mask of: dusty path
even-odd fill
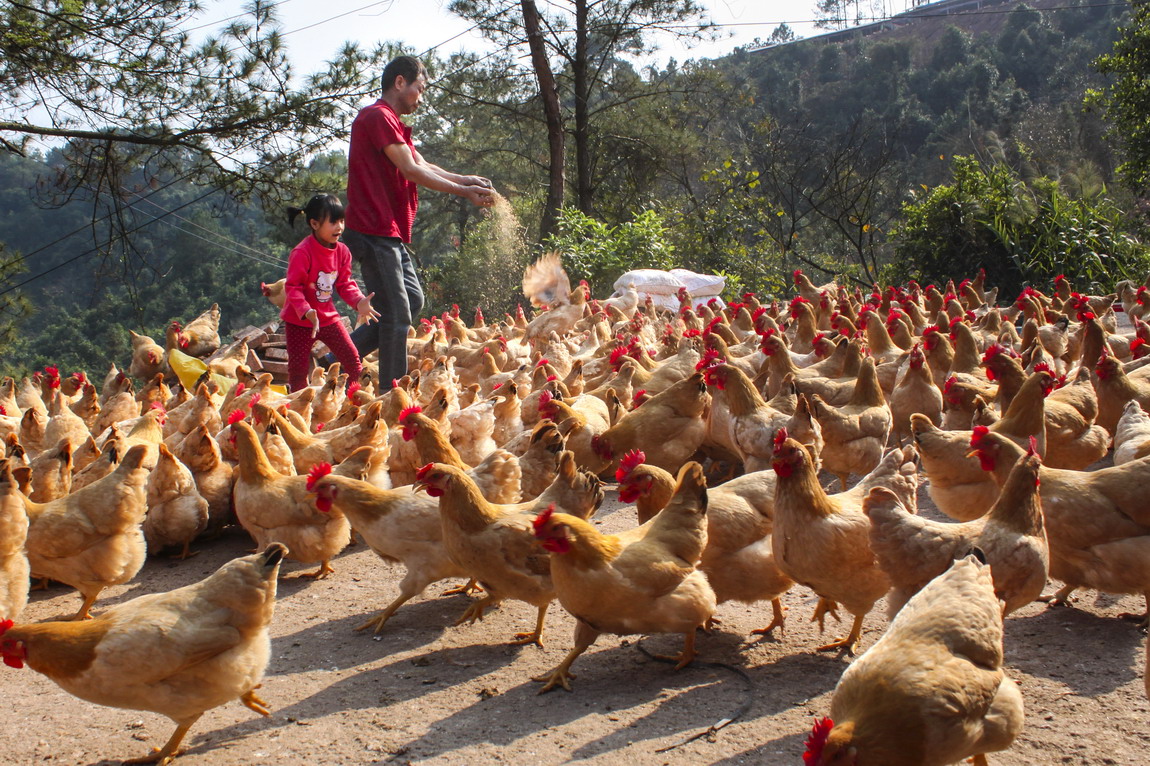
[[[316,583],[294,579],[303,566],[287,565],[274,622],[272,658],[261,694],[274,711],[263,719],[237,703],[207,712],[190,734],[182,766],[246,764],[490,763],[799,764],[812,716],[828,713],[831,691],[847,660],[812,653],[819,639],[817,627],[807,622],[815,598],[801,587],[784,597],[789,609],[785,635],[747,643],[748,632],[769,622],[769,606],[721,605],[722,626],[699,641],[700,660],[740,667],[750,682],[728,669],[703,662],[678,672],[641,654],[633,638],[604,637],[575,664],[574,691],[536,696],[539,685],[529,679],[557,665],[570,645],[573,620],[555,604],[547,620],[546,649],[504,646],[513,633],[531,627],[534,609],[510,602],[474,626],[449,627],[467,605],[466,596],[440,597],[449,584],[440,582],[398,612],[377,641],[352,629],[394,596],[401,568],[387,566],[361,544],[336,559],[336,575]],[[1142,611],[1141,598],[1108,598],[1088,591],[1073,609],[1029,605],[1006,621],[1006,653],[1010,675],[1021,684],[1026,704],[1026,728],[1012,750],[991,757],[992,764],[1143,764],[1150,759],[1150,706],[1142,690],[1144,636],[1118,613]],[[166,740],[174,726],[159,715],[99,707],[73,698],[35,672],[0,668],[8,710],[0,730],[0,762],[91,764],[140,755]],[[151,560],[132,584],[112,590],[96,607],[197,581],[252,545],[239,529],[187,561]],[[71,613],[79,602],[74,590],[58,586],[34,594],[23,620],[43,620]],[[598,517],[607,532],[634,524],[634,509],[620,506],[611,492]],[[747,714],[717,734],[661,753],[739,709],[749,699]],[[886,624],[880,605],[867,619],[862,648],[872,645]],[[677,652],[679,638],[662,636],[644,640],[654,652]],[[842,631],[848,626],[828,622],[828,633]]]

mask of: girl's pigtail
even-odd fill
[[[304,212],[303,208],[289,207],[286,208],[287,218],[289,226],[293,226],[296,218]]]

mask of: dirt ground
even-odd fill
[[[264,719],[237,703],[207,712],[190,733],[182,765],[432,763],[800,764],[812,717],[828,713],[832,689],[849,660],[812,651],[819,641],[818,628],[807,621],[816,601],[810,591],[796,587],[783,599],[789,608],[786,632],[776,638],[747,640],[751,630],[769,623],[769,605],[723,604],[718,610],[723,623],[698,642],[700,661],[681,671],[644,655],[635,637],[604,636],[576,663],[572,694],[559,690],[540,697],[531,677],[553,668],[570,648],[573,621],[556,602],[547,618],[546,648],[507,646],[511,634],[531,627],[534,609],[512,601],[473,626],[451,627],[468,603],[468,597],[439,595],[457,582],[435,584],[422,596],[400,609],[377,640],[353,629],[394,597],[402,568],[386,565],[361,543],[336,559],[334,576],[315,583],[294,577],[304,566],[285,564],[272,631],[273,653],[261,694],[274,712]],[[1141,612],[1142,599],[1084,593],[1072,609],[1033,604],[1007,619],[1005,644],[1009,675],[1021,685],[1026,703],[1026,727],[1010,751],[990,756],[992,764],[1143,764],[1150,749],[1150,711],[1142,680],[1145,638],[1134,623],[1117,618],[1120,612]],[[139,755],[167,740],[174,726],[159,715],[100,707],[73,698],[36,672],[0,668],[10,711],[0,729],[0,762],[101,764]],[[175,588],[199,580],[252,545],[237,529],[184,562],[153,558],[132,583],[107,592],[95,610],[147,593]],[[33,594],[23,621],[52,619],[75,611],[78,595],[60,585]],[[635,524],[634,507],[621,506],[612,491],[596,518],[608,532]],[[871,647],[886,625],[881,602],[867,618],[862,648]],[[660,654],[679,651],[679,636],[643,638],[642,647]],[[686,741],[738,711],[742,716],[712,736]],[[840,637],[849,625],[830,622],[825,639]],[[930,513],[924,487],[919,502]]]

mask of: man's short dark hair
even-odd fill
[[[382,89],[385,93],[391,89],[397,77],[402,76],[408,84],[417,80],[421,75],[426,76],[426,71],[421,61],[415,57],[406,55],[395,58],[386,65],[381,78]]]

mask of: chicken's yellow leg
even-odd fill
[[[264,716],[270,716],[270,710],[267,706],[267,703],[255,694],[255,690],[261,687],[258,685],[240,697],[240,702],[250,709]]]
[[[473,593],[482,591],[475,579],[471,578],[467,583],[461,586],[445,590],[442,595],[446,596],[455,595],[470,595]]]
[[[1046,602],[1053,606],[1069,606],[1071,600],[1070,597],[1074,590],[1076,590],[1076,586],[1066,585],[1054,594],[1049,596],[1039,596],[1036,600],[1042,602]]]
[[[752,635],[769,635],[775,628],[784,629],[785,613],[786,609],[783,607],[779,598],[775,598],[771,601],[773,613],[773,618],[771,623],[765,628],[752,630]]]
[[[154,749],[150,755],[122,761],[124,765],[150,764],[157,764],[164,766],[171,763],[180,753],[179,746],[189,730],[202,714],[197,714],[194,718],[184,723],[179,724],[167,743],[162,748]]]
[[[370,627],[374,629],[374,634],[378,635],[382,630],[385,624],[400,606],[410,599],[413,596],[402,593],[375,617],[355,628],[356,631],[362,631]]]
[[[574,674],[570,673],[570,668],[574,661],[593,644],[600,633],[582,621],[577,621],[574,640],[576,644],[560,664],[550,673],[535,677],[532,680],[546,683],[538,693],[543,694],[560,685],[567,691],[571,691],[569,680],[576,678]]]
[[[851,630],[845,638],[835,641],[823,646],[818,647],[818,651],[831,651],[837,649],[843,649],[853,657],[860,641],[864,615],[856,615],[853,622]]]
[[[837,603],[829,599],[820,597],[810,621],[813,622],[818,621],[820,628],[820,634],[825,629],[825,618],[828,613],[838,621],[841,621],[837,612]]]
[[[1119,614],[1119,618],[1124,619],[1132,620],[1136,621],[1142,630],[1146,630],[1150,625],[1150,592],[1147,592],[1144,596],[1146,608],[1145,612],[1141,614],[1124,612]]]
[[[300,573],[299,578],[313,579],[317,580],[326,578],[327,576],[335,571],[331,566],[329,560],[323,560],[319,569],[314,572]]]
[[[534,644],[543,649],[543,644],[541,639],[543,631],[545,616],[547,612],[550,602],[549,602],[538,608],[537,622],[534,632],[524,633],[516,633],[513,640],[511,641],[511,645],[521,645]]]
[[[482,620],[486,610],[498,604],[503,599],[500,597],[494,597],[490,593],[483,598],[470,604],[468,608],[455,624],[460,625],[466,622],[473,623],[478,620]]]
[[[68,619],[78,621],[91,619],[90,610],[102,589],[102,586],[92,593],[83,595],[83,602],[77,613]]]

